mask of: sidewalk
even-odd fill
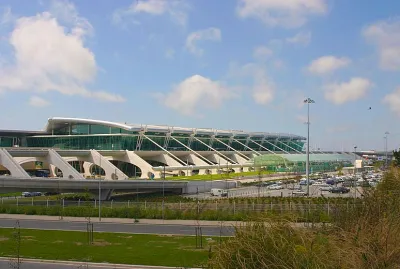
[[[170,225],[199,226],[235,226],[239,225],[244,224],[244,222],[234,221],[224,221],[186,220],[171,220],[149,219],[140,219],[136,224],[142,225],[146,224],[153,225]],[[0,219],[30,220],[54,221],[58,221],[79,222],[88,222],[88,219],[84,217],[66,217],[54,216],[34,215],[12,214],[0,214]],[[109,223],[130,224],[134,224],[136,219],[120,218],[102,218],[100,223]],[[98,216],[89,220],[94,223],[99,223]]]

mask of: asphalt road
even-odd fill
[[[0,269],[16,268],[25,269],[153,269],[160,268],[158,269],[169,268],[167,267],[146,266],[128,265],[120,265],[98,264],[93,263],[87,264],[83,262],[61,262],[63,263],[57,262],[46,261],[32,260],[26,260],[22,259],[21,262],[20,267],[12,267],[10,263],[13,262],[15,263],[15,260],[0,259]]]
[[[108,223],[94,223],[94,232],[126,233],[139,234],[158,234],[181,235],[196,235],[195,226],[191,225],[180,225],[162,224],[158,225],[154,224],[144,224],[136,223],[138,224]],[[30,229],[49,230],[83,231],[87,230],[87,222],[72,222],[60,220],[55,221],[41,220],[20,220],[20,226],[22,229],[26,228]],[[234,232],[234,227],[206,226],[202,226],[202,232],[204,236],[232,236]],[[0,228],[11,228],[15,227],[16,219],[0,219]]]

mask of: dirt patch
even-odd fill
[[[130,239],[133,237],[131,236],[118,236],[119,238]]]
[[[32,239],[36,237],[32,236],[21,236],[21,238],[26,239]]]
[[[112,244],[104,240],[97,240],[93,242],[93,245],[98,246],[107,246],[112,245]]]
[[[81,242],[75,242],[76,245],[79,246],[83,245],[83,243]]]
[[[9,240],[9,238],[0,236],[0,243],[1,241],[5,241]]]
[[[53,242],[54,243],[58,243],[56,244],[63,243],[64,243],[64,241],[58,240]]]
[[[166,237],[170,238],[173,237],[175,239],[183,239],[183,237],[174,235],[164,234],[166,235],[156,235],[159,237]]]
[[[166,244],[178,244],[178,242],[170,241],[147,241],[147,245],[149,243],[153,245],[153,244],[157,244],[161,243]]]

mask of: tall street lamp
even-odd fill
[[[385,140],[385,167],[387,170],[388,164],[388,142],[387,144],[389,132],[387,130],[385,133],[385,138],[384,136]]]
[[[309,118],[310,110],[310,104],[315,103],[315,101],[310,98],[308,98],[303,101],[307,104],[307,149],[306,153],[307,157],[306,162],[306,170],[307,188],[307,196],[311,195],[310,194],[309,189],[310,182],[309,181],[309,151],[310,139],[309,135],[310,129],[310,116]]]
[[[357,156],[356,154],[357,146],[354,146],[354,176],[353,180],[354,194],[354,199],[356,200],[357,193],[356,188],[356,170]]]

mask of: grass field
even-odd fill
[[[94,241],[92,245],[88,244],[88,234],[84,232],[55,231],[33,230],[21,229],[21,244],[20,249],[21,257],[55,260],[66,260],[131,264],[169,266],[174,267],[188,267],[199,266],[207,262],[209,251],[209,246],[218,243],[219,238],[214,238],[215,241],[207,240],[203,236],[203,249],[196,249],[195,237],[150,235],[121,234],[115,233],[94,233]],[[14,257],[16,252],[15,248],[17,241],[13,235],[15,229],[0,228],[0,256],[9,256]]]
[[[14,197],[21,196],[22,194],[22,192],[14,192],[12,193],[0,193],[0,197]]]

